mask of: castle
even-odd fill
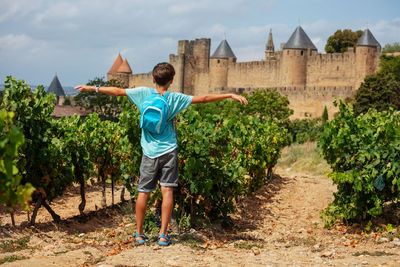
[[[298,26],[287,42],[281,45],[280,51],[275,51],[272,35],[270,31],[265,51],[265,59],[259,61],[245,62],[237,62],[237,58],[226,40],[221,42],[214,53],[210,56],[211,39],[203,38],[190,41],[182,40],[178,42],[178,53],[169,55],[169,61],[174,67],[176,72],[172,91],[193,95],[199,95],[209,93],[241,93],[264,88],[275,88],[282,94],[287,96],[290,102],[290,106],[294,111],[293,118],[320,117],[326,105],[330,119],[337,111],[332,102],[335,97],[345,99],[352,96],[366,76],[374,73],[378,70],[381,47],[368,28],[364,31],[355,48],[349,48],[347,52],[343,53],[324,54],[320,53],[302,28]],[[133,74],[129,63],[119,55],[107,75],[107,79],[118,79],[130,88],[142,86],[153,86],[152,73]]]

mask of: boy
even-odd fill
[[[159,179],[162,193],[161,222],[161,226],[158,241],[158,245],[168,246],[171,242],[167,234],[167,227],[171,217],[173,205],[173,187],[178,187],[178,167],[177,144],[176,132],[173,123],[173,118],[179,113],[190,106],[190,104],[213,102],[229,98],[239,101],[243,104],[247,104],[247,100],[241,96],[233,94],[210,94],[199,96],[191,96],[180,93],[167,92],[173,81],[175,73],[174,69],[172,65],[164,62],[156,65],[153,70],[153,82],[156,86],[155,90],[154,88],[143,87],[128,89],[123,89],[115,87],[104,87],[80,85],[74,88],[83,91],[94,91],[115,96],[127,96],[140,110],[144,101],[153,93],[165,96],[168,102],[168,121],[163,131],[159,134],[150,132],[142,128],[141,144],[143,153],[140,169],[140,177],[138,185],[139,194],[136,203],[136,214],[137,222],[136,245],[144,244],[148,238],[143,234],[143,224],[146,210],[147,202],[151,192],[155,189]]]

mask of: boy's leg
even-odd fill
[[[162,198],[162,203],[161,224],[160,235],[161,237],[162,233],[167,234],[167,228],[171,217],[173,205],[173,187],[161,186]],[[167,240],[160,240],[165,242]]]
[[[146,210],[147,206],[147,202],[149,198],[150,194],[150,192],[139,192],[138,197],[136,203],[136,214],[137,228],[137,232],[139,235],[143,235],[143,226]],[[137,240],[138,242],[141,238],[139,236],[139,240]]]
[[[157,176],[156,178],[157,170],[157,165],[158,160],[149,158],[143,154],[140,169],[140,177],[138,185],[138,189],[139,193],[136,202],[136,208],[137,232],[139,235],[143,235],[143,225],[146,212],[147,204],[150,194],[156,188],[157,182]],[[137,236],[136,240],[139,241],[143,238]]]

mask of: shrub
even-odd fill
[[[331,166],[333,172],[329,175],[337,186],[334,200],[323,213],[323,217],[327,225],[331,225],[338,220],[347,222],[374,217],[382,214],[384,205],[388,202],[398,201],[400,197],[400,114],[392,110],[381,112],[370,110],[366,113],[355,117],[352,105],[339,102],[340,110],[336,118],[325,124],[324,132],[319,139],[319,145],[322,149],[324,157]]]
[[[313,119],[295,119],[286,124],[289,131],[289,132],[292,136],[293,140],[294,143],[298,143],[301,144],[306,142],[315,141],[316,141],[323,130],[323,125],[321,119],[322,118],[315,118]]]
[[[288,141],[289,136],[286,130],[270,119],[266,120],[255,116],[233,116],[226,118],[219,115],[201,114],[191,109],[183,113],[178,122],[180,169],[180,193],[177,198],[177,213],[181,217],[190,216],[193,224],[195,218],[205,218],[211,220],[221,218],[226,220],[229,212],[233,211],[233,205],[239,196],[248,194],[259,188],[266,180],[266,171],[270,174],[280,156],[281,150]]]
[[[65,188],[73,183],[73,177],[72,168],[68,163],[68,158],[64,152],[66,148],[64,143],[57,136],[57,126],[51,116],[54,106],[55,95],[48,95],[44,90],[43,86],[40,86],[32,93],[29,86],[22,80],[18,81],[10,76],[5,80],[5,90],[3,100],[1,104],[1,109],[15,113],[15,125],[20,128],[25,138],[25,142],[20,148],[17,162],[17,166],[21,173],[21,184],[32,184],[36,189],[33,195],[33,199],[36,204],[31,220],[32,225],[34,223],[37,211],[42,205],[50,212],[54,220],[59,221],[60,217],[53,212],[47,202],[62,194]]]
[[[13,214],[17,204],[27,210],[29,210],[28,202],[31,200],[31,195],[34,190],[33,186],[29,182],[21,186],[21,176],[15,162],[18,155],[18,149],[24,142],[24,137],[21,131],[13,125],[13,120],[14,114],[11,112],[0,111],[0,190],[0,205],[6,205],[6,211],[11,214],[12,224],[15,225]]]

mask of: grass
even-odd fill
[[[373,256],[377,257],[384,256],[390,256],[395,255],[397,254],[389,253],[388,253],[384,251],[376,251],[372,252],[366,251],[362,251],[364,252],[357,252],[352,255],[357,257],[362,255],[365,256]]]
[[[281,157],[278,161],[276,167],[286,172],[307,174],[320,176],[332,171],[331,170],[330,167],[322,157],[319,149],[316,142],[308,142],[303,144],[293,144],[283,149]]]
[[[300,237],[292,237],[294,236],[287,238],[282,238],[277,240],[278,242],[287,244],[289,247],[296,246],[313,246],[317,244],[317,242],[315,238],[311,237],[306,238]]]
[[[2,252],[13,252],[29,248],[28,243],[30,240],[30,236],[26,236],[16,240],[9,240],[1,241],[0,244],[0,248]]]
[[[238,243],[235,243],[234,246],[235,248],[244,249],[250,250],[251,249],[254,247],[261,248],[259,249],[264,248],[264,245],[262,244],[247,242],[242,242]]]
[[[0,264],[2,264],[6,262],[12,262],[18,260],[28,259],[28,257],[15,255],[11,255],[0,259]]]
[[[176,237],[178,238],[178,242],[184,245],[188,246],[192,248],[197,249],[202,248],[199,246],[205,243],[205,242],[202,238],[194,235],[188,234],[183,234]]]

